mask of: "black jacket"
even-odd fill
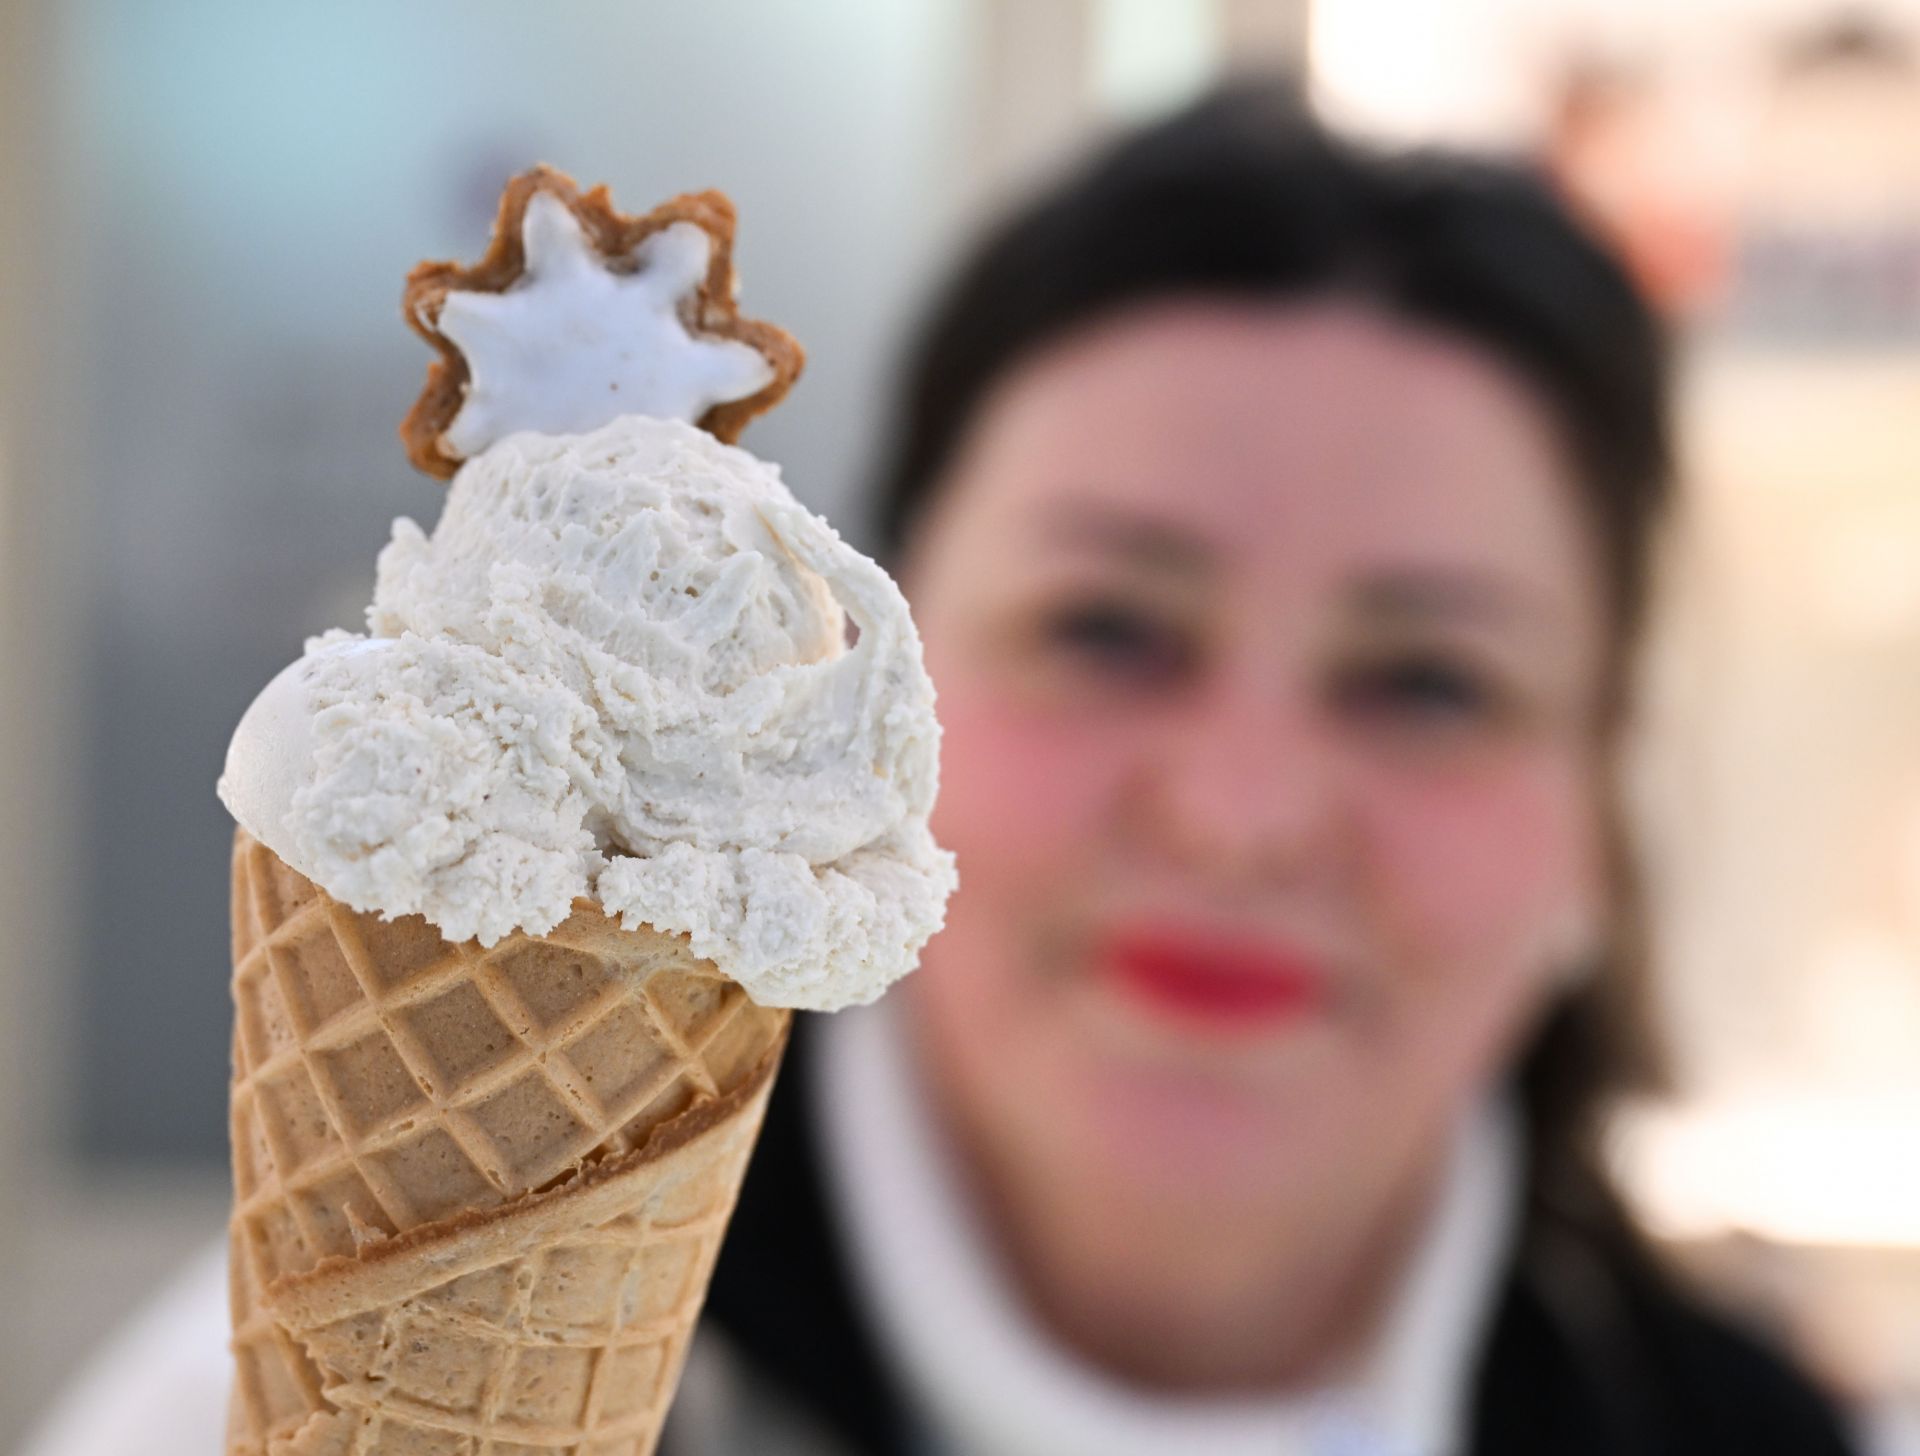
[[[1780,1358],[1686,1298],[1646,1259],[1619,1248],[1610,1251],[1532,1211],[1478,1368],[1470,1456],[1846,1456],[1854,1450],[1832,1408]],[[803,1086],[809,1036],[799,1025],[709,1293],[705,1324],[722,1335],[744,1374],[850,1452],[868,1456],[906,1456],[913,1419],[852,1290],[847,1259],[829,1212]],[[675,1456],[671,1429],[664,1452]]]

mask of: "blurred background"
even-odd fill
[[[1332,120],[1391,141],[1451,141],[1536,156],[1620,246],[1680,331],[1686,479],[1635,787],[1653,861],[1667,1017],[1681,1059],[1681,1094],[1621,1120],[1615,1150],[1646,1219],[1700,1276],[1777,1327],[1832,1379],[1876,1402],[1887,1450],[1920,1449],[1920,609],[1920,0],[1841,7],[1809,0],[1005,0],[708,0],[698,7],[477,0],[267,6],[244,0],[3,0],[0,13],[0,1167],[0,1448],[9,1447],[71,1364],[222,1228],[225,1200],[227,817],[211,792],[231,727],[257,688],[321,628],[357,625],[392,515],[433,519],[441,489],[408,470],[393,433],[427,361],[396,309],[401,278],[417,257],[476,254],[505,176],[539,158],[611,186],[626,205],[717,184],[739,203],[746,301],[806,340],[812,358],[802,388],[749,437],[806,499],[861,538],[861,478],[885,406],[888,359],[923,287],[995,201],[1102,129],[1155,113],[1241,68],[1296,70]]]

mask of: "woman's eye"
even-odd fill
[[[1104,672],[1131,677],[1159,679],[1178,674],[1190,664],[1193,654],[1189,639],[1182,630],[1148,612],[1123,603],[1090,603],[1061,609],[1047,617],[1042,634],[1051,648],[1067,655],[1075,663]]]
[[[1498,694],[1478,671],[1437,658],[1410,658],[1358,667],[1338,677],[1335,696],[1342,707],[1369,717],[1388,716],[1398,721],[1426,724],[1470,723],[1491,717],[1498,706]]]

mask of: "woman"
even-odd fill
[[[903,995],[805,1030],[794,1051],[724,1254],[668,1447],[677,1456],[723,1451],[1599,1453],[1843,1451],[1837,1421],[1797,1375],[1678,1294],[1636,1239],[1596,1157],[1594,1119],[1606,1098],[1652,1069],[1638,1013],[1640,920],[1611,784],[1669,464],[1658,331],[1622,276],[1526,174],[1459,160],[1375,156],[1330,138],[1274,94],[1243,89],[1124,142],[1005,222],[959,275],[919,341],[880,504],[885,543],[918,616],[946,730],[938,834],[959,856],[963,889]]]

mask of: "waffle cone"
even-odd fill
[[[388,920],[344,907],[241,831],[233,865],[234,1050],[231,1113],[235,1199],[229,1239],[235,1375],[226,1456],[645,1456],[654,1449],[784,1046],[790,1013],[760,1007],[680,937],[622,929],[585,900],[548,936],[513,936],[490,949],[447,942],[419,916]]]

